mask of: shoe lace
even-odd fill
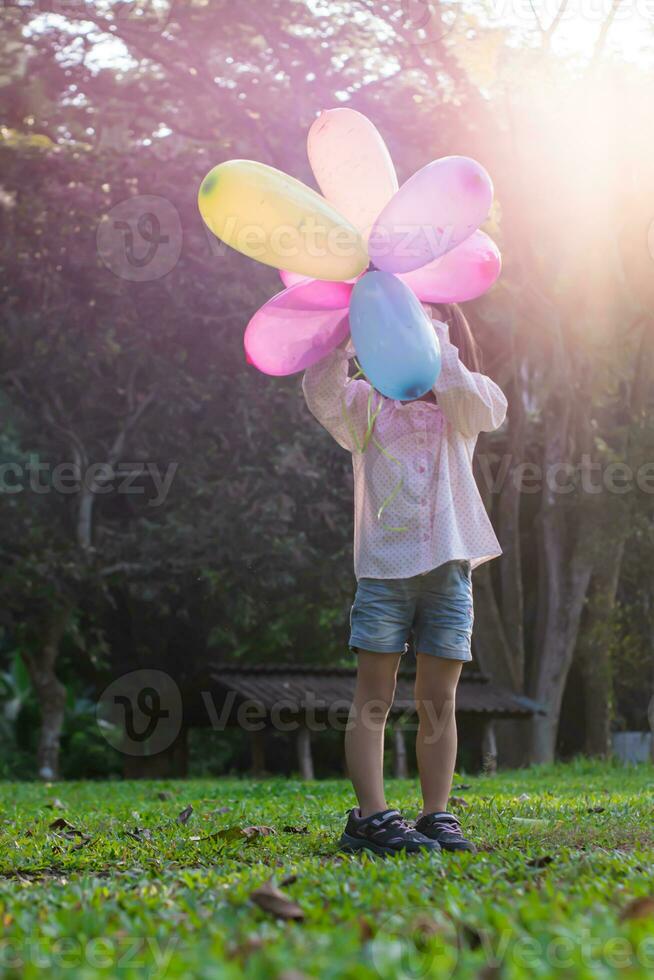
[[[391,812],[384,817],[383,821],[383,825],[389,829],[395,830],[401,832],[407,837],[411,839],[419,838],[419,832],[398,812]]]
[[[450,813],[439,815],[433,815],[428,818],[431,825],[436,825],[446,834],[450,836],[460,836],[462,832],[460,823],[457,817]]]
[[[383,818],[383,823],[396,829],[400,829],[406,831],[414,830],[403,816],[398,812],[388,814]]]

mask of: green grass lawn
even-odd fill
[[[457,777],[453,807],[480,848],[480,853],[382,860],[338,855],[335,844],[353,797],[346,781],[214,780],[124,783],[0,784],[0,975],[10,977],[208,977],[297,978],[540,977],[649,977],[654,975],[654,770],[648,765],[629,769],[581,762],[489,777]],[[388,800],[414,817],[418,798],[414,780],[390,782]],[[289,900],[251,894],[271,879]],[[177,816],[192,805],[187,821]]]

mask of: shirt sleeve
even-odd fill
[[[443,324],[436,327],[441,349],[441,372],[432,389],[444,414],[452,426],[468,438],[476,437],[481,431],[492,431],[498,428],[505,419],[508,401],[498,385],[485,375],[470,371],[459,358],[458,349],[450,342],[447,329]]]
[[[367,425],[368,400],[370,385],[366,381],[348,378],[348,361],[353,354],[339,347],[305,370],[302,382],[302,389],[309,411],[342,447],[352,452],[361,448]]]

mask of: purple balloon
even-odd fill
[[[246,360],[267,375],[284,376],[299,372],[320,360],[340,343],[349,333],[348,312],[352,286],[345,283],[330,281],[309,280],[297,284],[279,293],[258,310],[247,326],[244,338]]]
[[[373,227],[368,244],[368,250],[375,267],[383,271],[398,273],[405,273],[422,267],[453,249],[470,236],[488,216],[493,196],[493,185],[487,171],[473,159],[462,156],[450,156],[433,161],[417,172],[401,187],[381,213]]]
[[[501,257],[498,247],[486,233],[478,230],[458,246],[444,255],[419,269],[397,276],[410,287],[423,302],[444,303],[463,302],[477,298],[487,291],[499,277],[501,269]]]

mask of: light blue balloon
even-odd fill
[[[375,389],[387,397],[404,401],[415,400],[431,389],[437,379],[441,368],[441,354],[437,334],[415,293],[392,273],[372,271],[365,274],[355,285],[351,296],[349,312],[351,334],[358,360],[365,375]]]

